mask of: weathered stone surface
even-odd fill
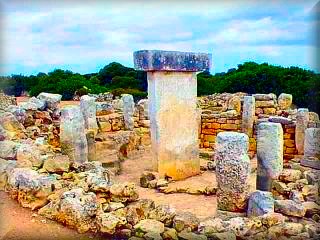
[[[3,140],[5,141],[0,141],[0,158],[6,159],[8,160],[12,160],[16,159],[17,155],[17,150],[19,145],[15,142],[7,140]]]
[[[181,231],[183,232],[179,232],[178,235],[179,239],[186,240],[207,240],[207,237],[205,235],[201,235],[188,231]]]
[[[184,52],[170,51],[148,50],[142,50],[134,52],[134,65],[137,70],[150,71],[173,71],[177,72],[182,71],[188,71],[195,72],[200,71],[209,70],[211,65],[211,54],[201,53]]]
[[[138,224],[137,223],[134,227],[135,230],[139,232],[139,231],[142,232],[146,233],[150,232],[159,233],[163,233],[164,231],[164,224],[156,220],[150,219],[143,219],[145,220],[141,220]]]
[[[5,190],[6,184],[7,186],[8,175],[10,174],[11,170],[15,168],[17,162],[12,160],[7,160],[0,158],[0,190]]]
[[[133,183],[123,182],[125,183],[121,183],[113,184],[110,188],[110,192],[112,195],[112,201],[117,202],[129,202],[137,200],[139,196],[135,184]]]
[[[40,150],[37,146],[29,144],[20,144],[17,150],[17,163],[18,167],[31,167],[29,168],[35,167],[39,168],[41,167],[43,163],[43,159],[41,155],[42,152]]]
[[[272,180],[277,179],[282,171],[283,169],[283,130],[280,123],[276,123],[267,122],[258,124],[257,139],[257,158],[258,162],[257,173],[257,189],[264,191],[270,191],[271,189]]]
[[[133,96],[129,94],[122,94],[122,96],[121,98],[123,102],[123,110],[125,129],[128,130],[133,130],[134,126],[133,114],[134,112],[134,103]]]
[[[47,172],[54,173],[60,173],[67,172],[69,171],[70,163],[69,157],[66,155],[54,155],[56,156],[51,156],[46,160],[44,161],[43,170],[44,168]]]
[[[114,112],[114,109],[111,103],[109,102],[96,102],[96,112],[97,116],[110,114]]]
[[[175,217],[176,213],[175,209],[169,205],[161,205],[163,204],[159,205],[154,209],[149,212],[149,216],[147,216],[151,219],[154,219],[164,223],[166,227],[167,226],[171,226],[173,222],[173,218]]]
[[[223,232],[221,233],[215,233],[211,235],[212,239],[219,240],[235,240],[237,239],[235,234],[232,232]]]
[[[0,126],[4,129],[8,139],[16,139],[23,138],[24,136],[24,132],[25,128],[24,127],[11,112],[0,112]]]
[[[243,103],[242,123],[242,131],[248,135],[250,137],[252,136],[253,132],[253,126],[255,114],[255,98],[252,96],[244,96]]]
[[[44,110],[46,106],[46,104],[45,100],[42,100],[35,97],[31,97],[27,102],[24,102],[20,104],[21,107],[26,110],[34,110],[32,111],[39,110]]]
[[[21,106],[11,105],[7,108],[7,111],[12,113],[19,122],[23,124],[25,120],[27,114],[25,108],[24,110]]]
[[[285,110],[289,109],[292,103],[292,96],[291,94],[281,93],[278,98],[278,105],[281,110]]]
[[[196,73],[176,72],[172,73],[155,71],[157,72],[148,72],[148,91],[151,138],[152,142],[153,164],[154,170],[158,170],[161,177],[167,176],[175,180],[181,179],[198,174],[200,171],[200,163],[198,155],[199,144],[198,143],[198,115],[196,109]],[[179,123],[178,127],[173,123]]]
[[[302,174],[300,170],[290,169],[283,169],[283,170],[279,176],[279,179],[280,181],[288,183],[289,182],[295,182],[301,178]]]
[[[302,232],[304,227],[301,223],[286,222],[281,224],[273,226],[272,227],[268,229],[268,234],[266,239],[279,239],[279,236],[282,236],[287,238],[288,239],[292,239],[292,237],[297,235],[301,233]],[[302,239],[306,239],[308,238],[304,238]]]
[[[290,119],[285,117],[279,116],[270,116],[268,119],[269,122],[277,123],[286,124],[284,125],[291,124],[293,121]]]
[[[58,94],[46,93],[42,92],[36,97],[39,99],[45,101],[46,107],[47,108],[53,110],[57,109],[62,97],[62,95]]]
[[[305,215],[306,211],[306,210],[302,204],[303,203],[299,203],[292,200],[275,200],[274,204],[275,212],[281,213],[290,216],[302,217]]]
[[[309,113],[308,109],[304,108],[299,108],[297,112],[296,119],[295,139],[296,147],[298,154],[302,155],[304,152],[305,131],[307,129],[309,118]]]
[[[225,231],[224,223],[221,219],[216,217],[211,217],[213,218],[208,218],[200,222],[198,229],[198,232],[207,236],[207,237],[211,237],[216,233]]]
[[[177,212],[173,220],[173,227],[179,232],[180,232],[185,229],[191,231],[193,231],[197,229],[200,222],[198,218],[193,214],[189,212]]]
[[[118,217],[111,213],[101,213],[97,215],[97,223],[99,227],[99,229],[102,233],[113,234],[116,232],[117,228],[119,228],[125,225],[126,223],[127,222],[125,217]]]
[[[315,169],[320,170],[320,159],[316,158],[312,158],[308,157],[310,158],[304,158],[300,160],[300,161],[301,166],[303,166]]]
[[[8,190],[13,198],[17,199],[18,202],[24,207],[30,208],[34,210],[42,207],[48,203],[47,197],[53,192],[53,189],[58,188],[59,184],[54,176],[47,176],[41,175],[36,171],[32,170],[28,168],[14,168],[8,175]]]
[[[76,228],[79,233],[83,233],[95,228],[93,220],[97,213],[98,204],[97,203],[97,199],[95,194],[91,192],[85,193],[82,188],[77,188],[69,191],[64,192],[56,201],[52,201],[48,204],[39,210],[39,214],[53,220],[64,223],[65,225],[70,226]]]
[[[307,128],[305,131],[304,150],[304,156],[307,157],[313,157],[320,158],[320,128]]]
[[[82,113],[84,119],[85,127],[88,130],[93,130],[97,134],[98,128],[96,117],[96,107],[95,98],[87,95],[83,95],[85,96],[81,96],[80,101],[80,109]]]
[[[254,100],[261,101],[275,100],[276,98],[275,94],[271,93],[267,94],[255,94],[251,95],[256,99]]]
[[[61,148],[63,153],[69,156],[70,160],[73,162],[83,162],[87,161],[88,150],[87,141],[85,133],[85,128],[84,119],[79,106],[65,106],[61,111],[60,139],[61,143]]]
[[[215,158],[216,166],[216,171],[218,186],[217,196],[218,204],[218,209],[229,211],[244,211],[247,205],[247,200],[249,196],[249,188],[250,166],[250,160],[247,154],[249,143],[248,136],[242,133],[228,132],[222,132],[217,135]]]
[[[249,217],[256,216],[260,216],[268,213],[272,213],[274,210],[274,200],[271,192],[261,191],[260,192],[259,190],[252,193],[251,193],[248,204],[247,215]]]

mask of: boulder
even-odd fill
[[[289,109],[292,103],[292,98],[293,98],[291,94],[281,93],[278,98],[278,105],[280,109],[281,110],[285,110]]]
[[[294,201],[292,200],[275,200],[275,205],[274,203],[275,211],[276,212],[281,213],[289,216],[302,217],[304,217],[306,212],[306,210],[302,204]]]
[[[0,124],[3,129],[6,130],[7,137],[8,135],[10,139],[15,139],[24,138],[25,136],[24,132],[25,128],[24,127],[17,119],[12,113],[8,112],[0,112]]]
[[[270,116],[268,119],[269,122],[278,123],[285,125],[287,125],[293,123],[293,120],[285,117],[279,116]]]
[[[75,228],[79,233],[83,233],[96,228],[94,219],[97,214],[97,210],[98,206],[97,199],[95,194],[91,192],[86,193],[82,188],[76,188],[69,191],[64,192],[54,201],[52,201],[38,211],[39,214],[48,218],[62,223],[68,226]]]
[[[138,192],[134,183],[131,183],[125,182],[123,183],[119,183],[113,184],[110,188],[110,192],[112,195],[112,201],[117,202],[129,202],[136,201],[138,198],[139,197]]]
[[[9,160],[13,160],[17,159],[17,151],[19,144],[15,142],[7,140],[3,140],[5,141],[0,141],[0,158],[6,159]]]
[[[219,218],[215,217],[212,217],[205,219],[202,221],[200,223],[198,227],[198,232],[207,236],[207,237],[211,237],[216,233],[222,232],[226,230],[224,226],[224,222]]]
[[[101,213],[97,215],[97,224],[99,227],[100,232],[110,234],[110,235],[115,233],[117,229],[118,228],[119,228],[126,224],[126,218],[124,217],[118,217],[111,213]]]
[[[70,167],[70,162],[71,164],[69,157],[66,155],[54,155],[56,156],[51,156],[46,160],[44,161],[43,168],[46,171],[50,173],[59,173],[68,172]]]
[[[41,156],[42,152],[41,151],[36,145],[30,144],[20,144],[17,150],[17,166],[20,167],[27,167],[31,168],[34,167],[39,168],[42,166],[43,162],[43,157]]]
[[[31,97],[27,102],[24,102],[20,104],[21,108],[25,109],[26,110],[30,110],[32,111],[39,110],[43,111],[45,109],[46,105],[46,104],[45,100],[42,100],[35,97]]]
[[[8,160],[7,160],[0,158],[0,190],[5,190],[6,184],[7,186],[8,175],[10,174],[11,170],[15,168],[16,166],[16,161]]]
[[[164,204],[160,204],[154,209],[149,212],[148,218],[157,220],[158,221],[162,222],[166,225],[164,226],[171,226],[173,222],[173,218],[175,217],[176,213],[175,209],[169,205]]]
[[[260,192],[259,190],[252,193],[251,193],[248,204],[247,215],[249,217],[256,216],[260,216],[268,213],[272,213],[274,210],[274,200],[271,192],[261,191]]]
[[[153,219],[144,219],[139,222],[139,223],[134,226],[134,228],[137,232],[150,233],[148,232],[158,233],[160,234],[164,232],[164,225],[163,223]]]
[[[279,180],[286,183],[291,182],[295,182],[301,178],[302,176],[302,174],[300,170],[290,169],[283,169],[283,170],[279,176]]]
[[[45,101],[46,108],[53,110],[57,109],[62,97],[62,95],[58,94],[46,93],[42,92],[36,97],[39,99]]]
[[[179,232],[180,232],[184,229],[186,229],[192,231],[196,230],[197,229],[200,222],[198,218],[193,214],[189,212],[177,212],[173,220],[173,227]]]

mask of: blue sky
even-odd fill
[[[8,1],[0,0],[0,24],[1,56],[0,75],[21,74],[27,75],[51,71],[56,68],[68,69],[80,73],[87,73],[96,72],[110,62],[116,61],[128,66],[133,67],[133,51],[144,49],[152,49],[203,52],[213,53],[213,62],[212,73],[225,71],[246,61],[267,62],[271,64],[286,66],[297,66],[317,71],[314,56],[317,49],[313,42],[314,32],[311,12],[317,0],[254,1],[250,0],[216,1],[149,1],[81,1],[71,0],[66,2],[49,0],[41,1],[14,0]]]

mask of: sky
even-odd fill
[[[319,71],[314,57],[318,49],[314,41],[315,31],[312,11],[318,0],[282,0],[255,1],[251,0],[215,1],[188,0],[180,1],[176,0],[166,1],[126,1],[120,0],[116,1],[42,0],[12,0],[8,1],[0,0],[0,75],[22,74],[27,75],[51,71],[57,68],[66,69],[83,74],[96,72],[109,63],[114,61],[133,68],[133,52],[137,50],[167,50],[212,53],[213,62],[211,73],[224,72],[246,61],[252,61],[288,67],[297,66],[315,71]]]

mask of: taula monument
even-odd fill
[[[183,179],[200,173],[198,134],[199,118],[196,106],[197,102],[197,80],[196,74],[200,71],[209,70],[211,63],[211,54],[170,51],[146,50],[134,52],[134,65],[137,70],[147,71],[150,124],[154,171],[157,170],[161,176],[172,178],[174,180]]]

